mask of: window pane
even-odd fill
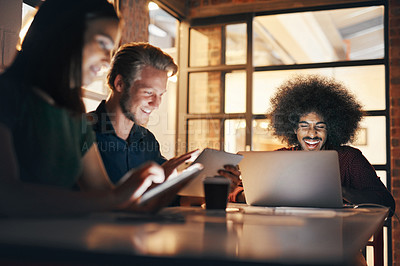
[[[21,47],[20,46],[30,26],[37,11],[37,9],[23,2],[22,5],[22,15],[21,28],[19,34],[19,39],[17,47],[17,48],[19,51]]]
[[[386,171],[376,171],[377,174],[380,179],[385,186],[387,186],[387,175]]]
[[[225,76],[225,113],[244,113],[246,110],[246,71],[234,71],[231,73],[227,73]]]
[[[227,120],[225,121],[224,134],[224,150],[228,152],[235,153],[239,151],[244,151],[245,149],[245,138],[246,124],[244,119],[233,119],[231,120]]]
[[[202,72],[200,73],[193,73],[189,74],[189,113],[220,113],[221,81],[221,72]]]
[[[247,56],[247,37],[246,24],[234,24],[226,26],[226,65],[241,64],[245,64]]]
[[[220,131],[221,127],[220,125],[220,121],[215,119],[211,120],[200,119],[196,120],[192,119],[193,120],[188,120],[188,137],[187,150],[190,151],[196,149],[211,148],[220,150]]]
[[[99,104],[100,104],[100,100],[96,100],[85,97],[82,98],[85,105],[86,111],[86,112],[90,112],[96,110]]]
[[[190,29],[190,49],[189,66],[213,66],[221,64],[221,27],[208,27],[206,28],[194,28]]]
[[[175,143],[176,135],[175,131],[176,127],[177,97],[177,75],[169,78],[167,85],[167,92],[163,95],[161,104],[158,109],[154,110],[151,115],[147,127],[157,138],[160,144],[160,149],[163,156],[167,158],[171,158],[175,156]],[[174,61],[177,62],[177,55],[176,38],[179,21],[161,8],[156,8],[154,2],[149,10],[150,23],[149,26],[149,43],[160,48],[174,58]]]
[[[338,61],[384,58],[384,10],[383,6],[367,7],[353,8],[312,12],[303,12],[255,17],[253,25],[254,25],[253,36],[254,48],[253,61],[255,66],[268,65],[285,65],[305,63],[331,62]]]
[[[385,69],[383,65],[372,66],[341,67],[335,68],[312,69],[275,71],[255,72],[253,75],[253,113],[258,114],[264,114],[269,107],[269,100],[279,86],[289,78],[298,74],[318,74],[334,78],[343,83],[356,97],[361,103],[365,110],[385,110]]]
[[[253,77],[253,114],[265,114],[270,106],[269,100],[276,91],[276,88],[280,86],[281,84],[292,76],[294,76],[297,74],[315,74],[328,75],[331,73],[331,69],[307,69],[303,70],[290,70],[272,71],[254,72]]]
[[[149,11],[149,15],[150,21],[148,29],[149,33],[149,43],[162,49],[165,51],[165,49],[171,49],[176,50],[176,39],[178,24],[179,26],[179,21],[161,8],[155,8],[150,10]]]
[[[271,131],[269,130],[270,120],[266,119],[258,119],[253,121],[253,129],[252,146],[252,150],[257,151],[271,151],[284,147],[286,147],[285,143],[281,143],[281,141],[275,136],[273,136]]]
[[[337,68],[333,69],[334,76],[341,81],[355,94],[357,98],[363,105],[365,110],[383,110],[386,108],[385,99],[385,65],[378,65],[376,66],[367,66],[347,67]]]
[[[362,120],[361,124],[361,128],[357,134],[357,138],[355,142],[351,145],[361,150],[364,156],[368,159],[371,164],[386,164],[386,124],[385,117],[381,116],[373,117],[367,116]]]

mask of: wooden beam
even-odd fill
[[[323,6],[332,6],[346,4],[356,4],[377,3],[381,2],[384,3],[384,1],[363,0],[250,0],[246,1],[236,0],[232,0],[228,3],[220,1],[224,3],[211,4],[209,0],[205,6],[202,0],[198,0],[195,7],[189,6],[187,18],[190,20],[199,18],[212,17],[224,15],[230,15],[243,13],[272,12],[282,10],[294,9],[315,8]],[[166,2],[175,2],[173,1],[163,0]]]
[[[375,4],[384,4],[385,0],[246,0],[248,1],[238,0],[222,1],[219,4],[218,1],[200,0],[195,1],[185,0],[152,0],[162,8],[181,20],[189,21],[195,19],[210,17],[214,17],[247,13],[276,12],[283,10],[293,10],[300,9],[342,5],[360,5],[372,3]]]
[[[187,17],[187,1],[185,0],[151,0],[155,3],[159,5],[159,6],[179,19],[185,20]]]

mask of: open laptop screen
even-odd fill
[[[249,205],[270,206],[307,207],[316,207],[339,208],[343,206],[338,156],[337,151],[256,151],[238,152],[244,156],[239,165],[241,171],[246,200]]]

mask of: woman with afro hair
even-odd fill
[[[279,150],[304,150],[308,151],[331,150],[337,150],[339,159],[341,180],[344,201],[353,204],[361,204],[365,203],[382,205],[390,208],[390,216],[395,212],[395,201],[390,193],[380,180],[372,166],[358,149],[348,146],[347,143],[353,141],[363,115],[362,107],[352,94],[340,82],[317,75],[308,76],[297,76],[285,82],[278,88],[276,93],[271,99],[271,107],[267,115],[271,122],[271,127],[274,135],[290,146]],[[243,187],[238,186],[230,195],[230,201],[244,201]]]

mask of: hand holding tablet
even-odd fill
[[[224,165],[237,165],[242,160],[243,156],[239,154],[235,154],[223,151],[206,148],[201,153],[193,163],[200,163],[204,166],[204,170],[194,178],[191,182],[178,192],[178,195],[184,196],[199,197],[204,197],[203,180],[208,176],[213,176],[218,175],[218,170],[224,169]]]
[[[175,196],[176,192],[177,192],[191,180],[197,176],[203,169],[203,165],[199,163],[195,163],[190,166],[175,177],[171,177],[164,182],[151,189],[147,191],[138,199],[137,204],[139,206],[143,206],[149,203],[153,200],[157,200],[157,198],[164,196],[169,196],[167,195]],[[168,205],[170,202],[169,198],[173,199],[173,197],[166,197],[169,199],[162,202],[161,207]]]

